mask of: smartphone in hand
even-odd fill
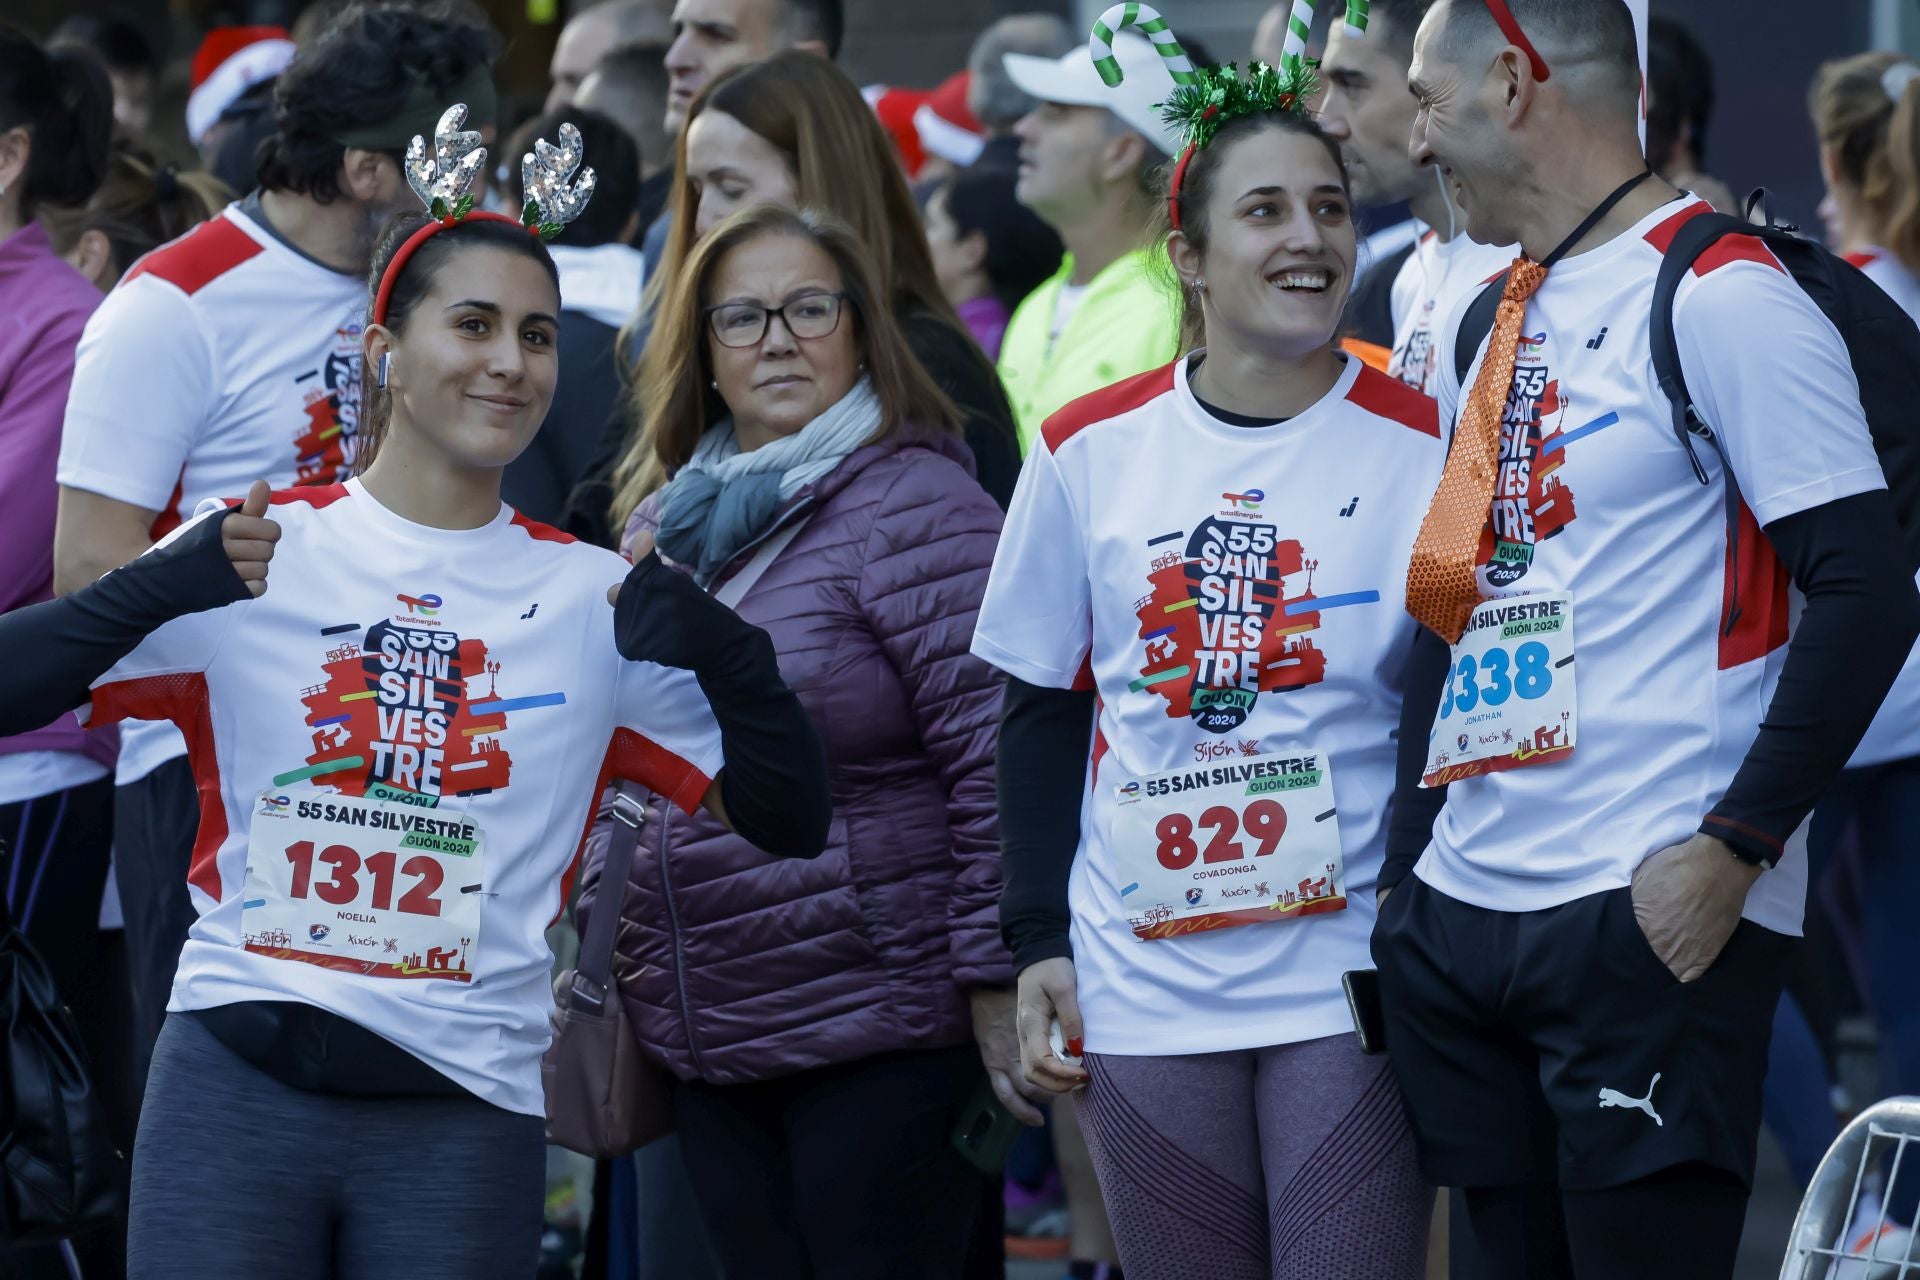
[[[951,1136],[953,1147],[975,1168],[990,1176],[997,1176],[1003,1171],[1008,1153],[1022,1125],[998,1100],[990,1083],[984,1081],[961,1113]]]
[[[1378,971],[1374,969],[1346,971],[1342,976],[1342,983],[1362,1053],[1377,1055],[1386,1051],[1385,1026]]]

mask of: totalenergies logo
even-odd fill
[[[434,594],[424,594],[417,597],[397,593],[396,600],[407,608],[409,615],[428,617],[434,617],[443,603],[442,599]]]
[[[1242,511],[1257,511],[1264,500],[1264,492],[1257,488],[1252,488],[1243,493],[1223,493],[1222,497],[1232,508]]]
[[[1543,331],[1530,337],[1522,334],[1518,340],[1518,345],[1521,350],[1531,353],[1536,352],[1546,344],[1547,334]]]

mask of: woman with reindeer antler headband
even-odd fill
[[[142,1276],[453,1276],[525,1280],[536,1268],[545,1162],[541,1062],[552,1003],[545,929],[566,904],[575,853],[604,784],[629,779],[692,811],[703,805],[768,853],[811,858],[823,847],[829,811],[820,747],[762,634],[649,556],[636,566],[524,518],[500,501],[501,472],[542,425],[558,374],[556,271],[543,243],[581,210],[594,188],[571,125],[526,157],[525,219],[475,211],[466,189],[485,158],[458,105],[407,152],[407,179],[430,208],[391,227],[374,261],[366,355],[379,385],[363,428],[360,475],[344,484],[274,493],[258,481],[242,503],[215,504],[148,554],[78,593],[0,619],[0,732],[40,724],[80,704],[98,721],[169,717],[185,731],[203,807],[190,884],[197,909],[149,1076],[131,1192],[131,1273]]]
[[[1010,676],[1000,744],[1004,932],[1015,957],[1022,1059],[1030,1081],[1075,1096],[1129,1276],[1252,1279],[1346,1275],[1392,1280],[1421,1276],[1432,1193],[1421,1179],[1399,1092],[1377,1047],[1355,1036],[1341,975],[1368,968],[1406,663],[1415,628],[1401,604],[1411,537],[1443,463],[1434,401],[1340,353],[1335,341],[1355,269],[1356,235],[1339,149],[1305,113],[1314,78],[1298,47],[1280,66],[1192,68],[1163,20],[1144,4],[1114,8],[1094,30],[1093,56],[1110,84],[1121,69],[1107,54],[1116,29],[1137,24],[1154,40],[1175,83],[1163,110],[1188,141],[1171,168],[1164,235],[1185,301],[1186,357],[1078,400],[1050,418],[1028,457],[999,548],[972,649]],[[1296,43],[1303,42],[1311,7],[1296,0]]]

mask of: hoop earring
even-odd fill
[[[377,388],[386,389],[389,384],[391,365],[391,351],[382,353],[379,359],[377,369]]]

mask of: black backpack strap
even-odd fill
[[[1679,286],[1701,255],[1727,235],[1744,235],[1769,243],[1799,241],[1793,230],[1773,223],[1757,224],[1729,215],[1710,212],[1695,216],[1680,227],[1664,255],[1651,304],[1649,339],[1651,359],[1659,386],[1669,400],[1676,437],[1687,450],[1697,479],[1704,485],[1709,481],[1693,452],[1691,440],[1698,437],[1722,452],[1717,438],[1692,403],[1678,353],[1674,321],[1674,305]],[[1761,187],[1748,198],[1747,207],[1765,206],[1771,196]]]
[[[1504,292],[1510,271],[1503,271],[1485,286],[1466,311],[1456,337],[1454,352],[1457,382],[1465,394],[1467,375],[1480,348],[1487,340],[1495,323],[1498,307]]]
[[[1670,404],[1674,434],[1686,451],[1695,476],[1703,486],[1710,481],[1693,447],[1695,439],[1706,442],[1718,457],[1724,478],[1727,540],[1734,583],[1739,583],[1738,526],[1741,501],[1738,482],[1722,441],[1693,404],[1678,353],[1673,309],[1679,286],[1700,256],[1727,235],[1745,235],[1767,242],[1797,239],[1789,229],[1770,223],[1761,226],[1733,216],[1709,212],[1693,217],[1679,228],[1663,257],[1652,300],[1649,333],[1650,353],[1658,385]],[[1736,587],[1722,634],[1729,634],[1741,614]],[[1770,197],[1762,188],[1749,197],[1747,207],[1764,206]]]
[[[1733,217],[1709,212],[1693,217],[1679,228],[1664,255],[1652,298],[1649,337],[1650,353],[1658,385],[1669,402],[1672,426],[1678,443],[1685,449],[1697,480],[1704,485],[1710,481],[1696,454],[1692,441],[1696,436],[1711,443],[1718,451],[1719,443],[1692,403],[1678,354],[1674,318],[1674,306],[1678,288],[1701,254],[1726,235],[1742,231],[1748,225]]]
[[[1798,225],[1778,221],[1775,216],[1775,199],[1769,187],[1761,186],[1753,189],[1742,203],[1741,216],[1748,224],[1757,224],[1761,229],[1794,232],[1799,230]]]

